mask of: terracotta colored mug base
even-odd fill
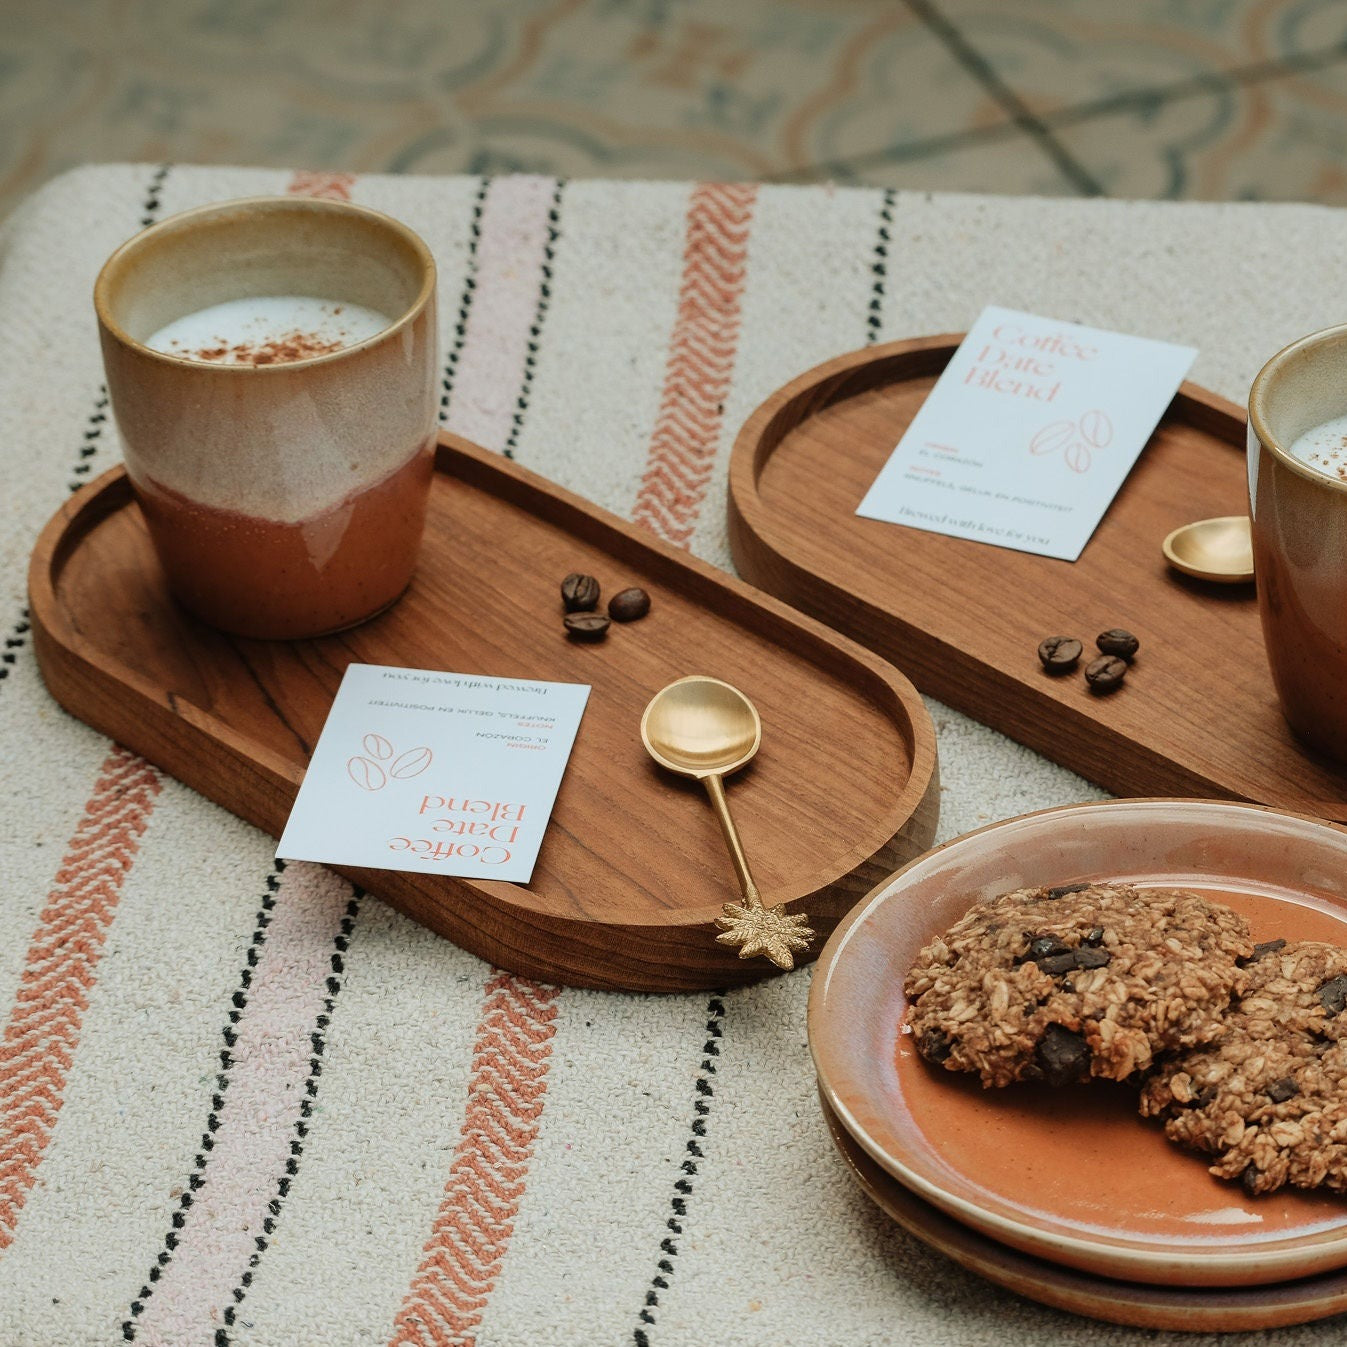
[[[230,634],[259,639],[307,639],[359,626],[392,606],[408,587],[418,554],[433,466],[433,452],[426,447],[416,450],[394,474],[350,494],[334,506],[303,520],[288,522],[254,518],[199,504],[153,482],[137,481],[136,493],[171,589],[181,606],[207,624]]]

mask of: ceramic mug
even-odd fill
[[[424,242],[406,226],[375,211],[343,202],[295,197],[236,200],[175,215],[131,238],[103,265],[94,294],[110,397],[125,449],[126,466],[172,592],[185,607],[216,628],[251,637],[300,639],[353,626],[392,605],[407,587],[416,565],[433,468],[438,363],[434,261]],[[295,297],[319,298],[332,313],[372,311],[371,334],[349,344],[272,337],[240,363],[221,363],[223,349],[155,349],[147,343],[177,321],[249,308],[274,315]]]
[[[1267,656],[1282,709],[1290,728],[1305,744],[1347,763],[1347,480],[1319,471],[1293,456],[1289,449],[1301,435],[1322,423],[1347,414],[1347,324],[1305,336],[1274,355],[1254,379],[1249,398],[1248,465],[1255,577]]]

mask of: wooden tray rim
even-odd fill
[[[968,334],[951,332],[902,339],[857,349],[808,368],[767,397],[745,420],[734,440],[729,463],[729,506],[746,522],[756,521],[753,533],[764,542],[768,531],[760,525],[772,517],[762,502],[756,486],[764,467],[781,443],[767,433],[772,421],[785,409],[829,381],[844,384],[850,374],[871,364],[880,365],[906,357],[927,357],[934,363],[947,352],[950,358]],[[1175,414],[1176,409],[1185,421],[1207,429],[1237,448],[1228,431],[1238,429],[1241,439],[1247,423],[1246,411],[1236,403],[1190,380],[1183,381],[1161,419]],[[1215,427],[1224,422],[1231,423],[1226,434]],[[797,569],[789,558],[778,557],[785,564]],[[835,400],[827,397],[821,405],[830,405]]]
[[[998,695],[1015,702],[1026,693],[1023,679],[968,652],[944,633],[923,627],[849,590],[833,571],[812,568],[796,557],[795,541],[760,493],[759,484],[768,463],[792,430],[818,412],[860,393],[917,378],[938,376],[966,334],[954,332],[901,339],[851,351],[805,370],[765,398],[745,421],[733,443],[728,474],[728,507],[731,548],[738,568],[753,575],[769,574],[772,590],[813,610],[832,602],[863,616],[852,624],[879,626],[893,632],[894,642],[919,640],[931,656],[915,660],[924,688],[930,681],[920,666],[938,661],[950,670],[945,687],[926,688],[932,696],[957,707],[979,723],[989,723],[979,709],[950,696],[951,685],[978,685],[981,704]],[[1107,787],[1118,796],[1161,794],[1236,799],[1296,811],[1310,806],[1334,817],[1347,809],[1279,788],[1250,793],[1227,784],[1206,763],[1170,756],[1150,742],[1127,740],[1133,782]],[[1086,705],[1052,703],[1053,744],[1070,751],[1058,756],[1041,736],[1036,740],[1029,722],[1018,728],[991,725],[994,729],[1079,775],[1091,776],[1083,761],[1108,761],[1115,752],[1111,730]],[[1192,381],[1183,381],[1160,421],[1177,421],[1214,438],[1233,453],[1244,455],[1247,417],[1240,405]],[[850,393],[847,386],[867,367],[910,361],[926,368],[897,370],[890,379],[883,370]],[[792,413],[801,402],[815,404],[778,431],[772,423]],[[1315,760],[1301,746],[1294,749],[1307,764]],[[1317,763],[1324,771],[1343,772],[1341,765]]]
[[[587,535],[601,546],[636,551],[652,570],[689,572],[697,584],[718,590],[731,600],[725,617],[746,609],[765,613],[778,631],[799,633],[809,645],[811,662],[832,673],[845,662],[857,667],[887,691],[891,704],[883,710],[907,745],[912,764],[902,788],[884,816],[884,839],[873,852],[860,842],[837,854],[835,865],[797,881],[792,888],[807,895],[847,877],[896,840],[939,782],[936,732],[920,695],[901,670],[860,644],[733,575],[652,534],[638,533],[629,521],[518,464],[447,431],[439,431],[435,471],[477,484],[529,513],[537,514],[531,502],[543,497],[558,505],[569,523],[583,523],[576,536]],[[123,465],[115,465],[84,486],[60,506],[40,532],[31,557],[28,576],[30,615],[40,640],[51,640],[88,669],[128,689],[141,702],[168,711],[194,732],[259,768],[270,785],[297,788],[302,779],[279,755],[190,702],[162,689],[104,654],[69,621],[56,591],[60,571],[82,538],[106,516],[132,502],[132,490]],[[577,924],[601,931],[709,927],[721,912],[723,898],[701,906],[650,912],[648,918],[608,922],[582,916]],[[538,894],[528,885],[453,876],[453,882],[489,895],[495,903],[534,918],[560,918],[577,922],[576,910],[537,904]],[[386,871],[331,866],[360,884]],[[784,647],[774,631],[765,634]]]

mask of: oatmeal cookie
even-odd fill
[[[1181,1145],[1216,1157],[1209,1171],[1218,1177],[1239,1180],[1250,1195],[1269,1192],[1286,1185],[1347,1191],[1347,965],[1347,950],[1325,943],[1272,941],[1257,947],[1245,970],[1243,989],[1225,1018],[1220,1036],[1210,1045],[1183,1053],[1159,1067],[1142,1089],[1142,1115],[1162,1117],[1167,1137]]]
[[[1021,1080],[1046,1080],[1056,1086],[1096,1076],[1120,1081],[1150,1067],[1158,1054],[1211,1041],[1219,1032],[1218,1015],[1227,1007],[1240,975],[1237,960],[1253,953],[1245,921],[1230,909],[1185,891],[1099,884],[1017,890],[976,904],[952,928],[923,949],[905,982],[909,1024],[922,1055],[948,1069],[978,1072],[984,1086],[997,1087]]]

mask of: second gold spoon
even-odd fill
[[[1247,516],[1224,516],[1196,521],[1176,529],[1163,540],[1162,550],[1170,565],[1190,576],[1220,583],[1244,583],[1254,578],[1250,524]]]

